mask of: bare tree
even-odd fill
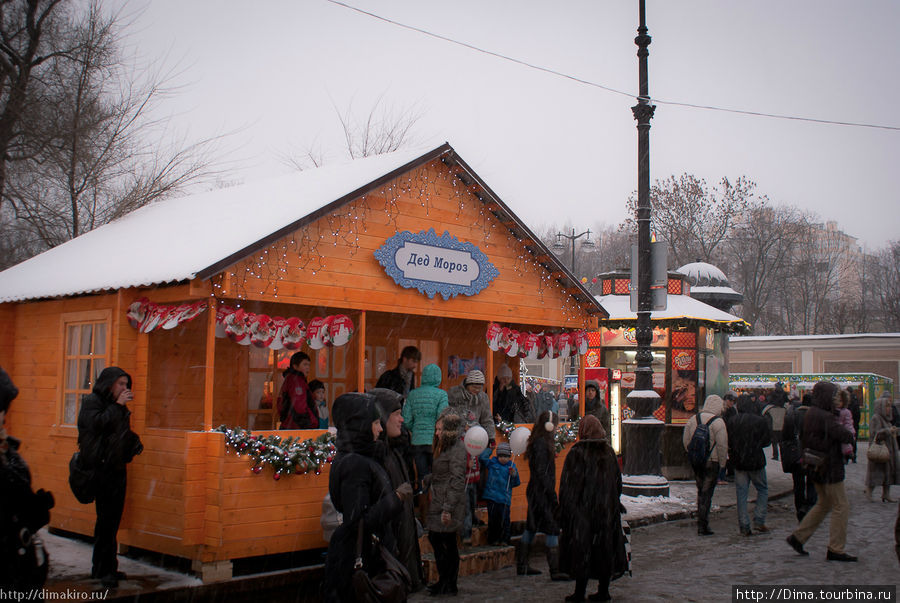
[[[874,297],[877,302],[883,329],[888,332],[900,331],[900,241],[893,241],[875,255],[876,262],[874,266],[873,277],[870,283]]]
[[[755,334],[766,334],[778,331],[781,323],[776,307],[791,295],[784,281],[788,265],[801,239],[800,214],[792,207],[772,207],[767,203],[761,202],[753,205],[744,212],[724,246],[726,270],[735,287],[744,297],[740,310],[742,317],[750,323]]]
[[[343,111],[333,104],[337,121],[341,129],[343,141],[343,150],[350,159],[354,159],[392,152],[415,143],[413,132],[416,124],[422,117],[421,111],[414,105],[399,109],[385,106],[383,95],[378,98],[365,116],[360,118],[354,110],[352,100]],[[301,150],[292,149],[280,154],[281,161],[293,169],[302,170],[323,166],[328,160],[328,155],[318,138]]]
[[[71,53],[77,49],[78,41],[67,34],[71,28],[68,3],[61,0],[6,0],[0,3],[0,208],[3,204],[9,166],[30,157],[40,137],[43,100],[47,92],[42,79],[61,62],[69,60]]]
[[[122,52],[122,27],[119,14],[106,14],[97,0],[89,4],[78,20],[72,19],[66,37],[72,41],[66,59],[55,62],[43,75],[43,136],[26,138],[24,146],[30,150],[28,158],[15,164],[8,173],[6,197],[15,211],[16,220],[30,231],[43,249],[52,247],[217,173],[210,158],[219,137],[194,142],[168,141],[167,122],[149,117],[154,107],[171,93],[161,72],[148,70],[139,78]]]
[[[667,241],[670,251],[670,262],[677,266],[697,260],[710,262],[719,246],[727,239],[734,229],[736,218],[749,208],[755,197],[756,184],[743,175],[733,183],[724,177],[718,187],[709,187],[704,180],[686,173],[677,178],[673,176],[663,181],[657,181],[650,191],[653,227],[660,239]],[[634,215],[637,202],[636,196],[632,195],[628,202],[630,214]],[[634,217],[626,221],[627,228],[634,229]]]

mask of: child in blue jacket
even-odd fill
[[[490,457],[491,449],[487,447],[478,459],[487,466],[487,477],[482,498],[487,501],[488,515],[488,544],[494,545],[502,543],[510,544],[510,511],[512,488],[520,485],[520,478],[515,464],[511,459],[511,448],[507,442],[499,442],[496,447],[496,456]]]

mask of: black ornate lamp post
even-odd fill
[[[638,234],[638,305],[636,331],[637,351],[636,357],[635,388],[627,395],[627,405],[635,414],[634,418],[624,421],[625,448],[623,474],[623,493],[631,495],[668,495],[668,482],[661,474],[659,452],[663,423],[651,415],[659,407],[660,398],[652,386],[652,355],[650,347],[652,338],[651,315],[651,252],[650,223],[651,219],[649,159],[649,138],[650,122],[656,107],[650,104],[648,80],[648,47],[651,41],[646,24],[645,0],[639,0],[639,27],[635,43],[638,47],[639,67],[639,91],[638,102],[632,109],[638,132],[638,206],[636,211]]]
[[[577,279],[575,259],[575,241],[584,236],[588,237],[582,243],[582,247],[594,247],[594,243],[590,238],[591,233],[590,229],[576,235],[576,231],[573,227],[571,235],[557,232],[557,240],[552,246],[555,251],[563,251],[566,246],[562,243],[562,239],[568,239],[571,243],[571,261],[570,268],[573,275]],[[573,355],[570,362],[570,373],[576,373],[576,357]]]

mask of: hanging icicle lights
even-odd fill
[[[404,213],[402,204],[417,203],[429,217],[435,210],[435,203],[440,200],[456,203],[456,223],[482,231],[480,246],[488,248],[493,236],[500,231],[505,235],[506,248],[514,254],[513,268],[519,278],[530,274],[538,278],[535,293],[542,303],[548,303],[545,293],[554,292],[550,300],[564,299],[561,310],[566,321],[575,321],[583,314],[549,263],[540,261],[531,247],[535,242],[521,237],[514,221],[487,199],[482,187],[470,179],[462,166],[439,159],[419,167],[344,205],[337,210],[301,227],[294,233],[279,240],[212,278],[213,296],[221,301],[225,299],[245,300],[279,296],[279,283],[290,278],[292,272],[309,270],[313,275],[326,268],[327,262],[335,260],[321,246],[344,247],[352,259],[360,251],[360,237],[367,234],[370,226],[386,226],[395,234],[401,231],[399,220]]]

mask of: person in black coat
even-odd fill
[[[321,592],[323,601],[344,603],[356,601],[350,578],[357,554],[357,540],[361,521],[363,532],[362,555],[365,568],[378,567],[372,548],[372,535],[378,537],[387,549],[396,555],[397,549],[391,523],[403,510],[404,502],[412,498],[412,488],[407,484],[394,490],[386,471],[376,460],[377,449],[376,441],[382,430],[380,416],[373,396],[369,394],[349,393],[338,397],[331,408],[337,429],[337,451],[330,470],[329,481],[329,493],[335,509],[343,515],[343,522],[333,533],[328,547]]]
[[[850,402],[848,406],[853,420],[854,434],[858,434],[861,417],[860,399],[857,392],[861,391],[861,386],[854,391],[851,386],[848,390],[850,397]],[[857,463],[857,439],[855,436],[852,446],[852,462]]]
[[[804,394],[801,404],[789,408],[785,416],[782,438],[782,467],[784,471],[792,474],[795,510],[798,521],[802,521],[804,517],[817,501],[816,491],[809,470],[802,462],[802,448],[801,444],[804,418],[811,402],[810,394]]]
[[[402,351],[396,367],[386,371],[381,374],[376,384],[376,388],[385,388],[395,391],[404,397],[408,396],[409,392],[416,387],[415,380],[415,372],[418,365],[421,360],[421,352],[416,346],[405,346]]]
[[[525,396],[518,385],[513,382],[511,369],[505,364],[500,364],[493,386],[493,413],[495,422],[503,421],[517,423],[534,421],[531,403]]]
[[[383,430],[377,442],[378,449],[376,454],[388,475],[392,488],[396,489],[411,485],[405,453],[409,449],[410,439],[409,430],[402,429],[403,418],[401,413],[403,398],[391,389],[375,388],[367,392],[375,396]],[[413,501],[411,497],[403,500],[403,510],[391,521],[391,528],[396,542],[398,559],[406,566],[411,578],[411,592],[417,592],[425,586],[424,569],[422,565]]]
[[[34,493],[31,486],[31,476],[28,466],[18,452],[20,441],[8,435],[5,429],[5,419],[11,404],[18,394],[18,390],[4,370],[0,367],[0,592],[21,591],[39,589],[44,585],[48,571],[48,560],[43,546],[36,532],[49,522],[49,510],[55,505],[52,494],[41,489]]]
[[[541,572],[529,566],[530,547],[537,532],[545,533],[547,558],[552,580],[565,580],[569,578],[559,570],[559,552],[558,543],[559,527],[556,519],[558,511],[558,500],[556,492],[555,449],[554,436],[559,417],[554,413],[545,410],[539,416],[533,427],[524,455],[529,465],[530,475],[526,491],[526,497],[528,505],[526,525],[517,550],[517,575],[535,575]]]
[[[760,532],[769,532],[765,523],[767,512],[768,492],[766,470],[766,458],[763,449],[770,444],[770,431],[767,421],[759,413],[753,400],[747,396],[741,396],[736,404],[738,413],[726,421],[729,450],[729,457],[734,461],[738,519],[741,534],[748,536],[752,534],[748,509],[748,500],[749,488],[751,481],[757,492],[753,522],[756,530]]]
[[[84,465],[94,471],[97,491],[95,505],[97,517],[94,532],[94,542],[91,577],[100,579],[103,586],[116,587],[120,579],[124,579],[125,575],[118,571],[116,536],[124,508],[127,478],[126,465],[144,450],[140,439],[130,428],[131,411],[125,405],[133,400],[131,376],[119,367],[107,367],[98,376],[91,394],[84,396],[78,418],[78,443]]]
[[[811,407],[805,415],[801,443],[807,456],[806,450],[814,452],[823,460],[818,467],[812,470],[812,477],[818,497],[816,504],[806,515],[799,525],[786,540],[800,555],[808,555],[803,546],[828,514],[832,513],[826,560],[857,561],[857,557],[847,554],[845,550],[849,507],[844,486],[844,461],[841,444],[852,442],[853,434],[837,422],[834,410],[834,400],[838,390],[832,382],[820,381],[815,384],[812,391]]]
[[[611,578],[621,576],[627,569],[625,542],[621,521],[622,506],[619,499],[622,487],[621,475],[615,453],[606,441],[606,435],[598,418],[587,414],[579,425],[578,442],[568,451],[560,479],[558,519],[561,531],[560,542],[560,569],[576,579],[575,591],[565,601],[583,601],[588,579],[594,578],[599,580],[597,594],[592,596],[591,600],[610,600],[609,585]]]

